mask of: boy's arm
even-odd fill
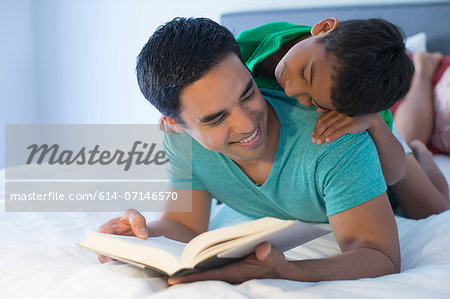
[[[400,271],[400,256],[398,234],[395,219],[385,192],[373,199],[355,207],[329,217],[331,227],[342,252],[334,256],[326,258],[295,261],[286,261],[281,251],[264,243],[256,248],[256,253],[241,261],[216,269],[175,278],[169,278],[169,284],[173,284],[203,280],[222,280],[234,283],[240,283],[250,279],[277,278],[301,281],[312,281],[341,280],[374,277],[397,273]]]
[[[396,183],[404,177],[406,169],[405,154],[403,147],[383,120],[382,116],[378,113],[352,117],[335,111],[327,111],[319,108],[318,113],[325,113],[319,117],[313,132],[312,141],[318,144],[326,142],[331,142],[346,134],[360,132],[367,130],[371,136],[376,146],[383,174],[387,185],[392,185]]]
[[[98,231],[104,233],[136,236],[143,239],[150,237],[164,236],[182,242],[188,242],[197,235],[208,230],[211,201],[211,196],[209,192],[202,190],[183,190],[175,189],[170,192],[178,192],[178,197],[177,201],[181,200],[192,193],[192,208],[190,212],[168,212],[164,213],[160,220],[152,221],[147,224],[145,217],[134,209],[130,209],[125,212],[119,217],[110,220],[101,226]],[[107,262],[114,259],[99,255],[98,259],[102,262]]]
[[[406,170],[406,156],[403,147],[396,137],[392,133],[392,132],[386,124],[379,113],[371,115],[372,123],[368,130],[376,146],[386,184],[389,186],[395,184],[405,176]]]

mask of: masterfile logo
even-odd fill
[[[35,159],[37,164],[41,165],[46,157],[49,165],[57,164],[62,165],[70,165],[75,163],[78,165],[82,165],[86,164],[93,165],[98,163],[102,165],[107,165],[112,163],[116,163],[119,165],[124,165],[124,171],[128,171],[133,163],[133,162],[137,165],[147,165],[154,163],[157,165],[164,165],[169,161],[166,157],[166,153],[162,150],[157,151],[153,156],[156,145],[156,143],[149,144],[141,141],[135,141],[131,150],[127,152],[117,149],[113,152],[107,150],[99,151],[100,145],[96,144],[92,150],[86,150],[86,147],[82,147],[79,151],[75,152],[72,150],[64,150],[60,151],[60,146],[57,144],[50,145],[46,144],[39,145],[33,144],[27,147],[31,152],[25,164],[30,165]],[[139,146],[143,149],[142,151],[138,150]]]
[[[180,197],[179,192],[171,190],[169,175],[171,165],[170,160],[164,148],[164,134],[157,125],[6,125],[6,155],[5,190],[6,196],[5,207],[8,211],[122,211],[132,207],[144,211],[160,211],[164,210],[186,212],[191,210],[191,192],[185,192]],[[186,144],[182,162],[186,165],[192,164],[191,144]],[[187,170],[181,180],[186,180],[186,189],[190,189],[192,174]]]

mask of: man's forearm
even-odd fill
[[[287,262],[280,270],[280,278],[284,279],[300,281],[311,281],[344,280],[377,277],[390,274],[398,273],[400,270],[400,265],[395,265],[393,261],[385,254],[377,250],[369,248],[362,248],[352,250],[327,258],[296,261]]]
[[[188,242],[197,235],[196,233],[184,225],[172,220],[160,219],[162,220],[153,221],[148,223],[147,226],[149,237],[164,236],[171,239],[183,242]]]

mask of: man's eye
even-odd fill
[[[255,94],[255,90],[253,88],[251,92],[251,93],[242,100],[243,102],[248,101],[253,99]]]
[[[211,127],[215,127],[218,126],[223,123],[225,119],[225,115],[223,113],[218,120],[210,124]]]

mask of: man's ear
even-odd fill
[[[325,33],[335,29],[338,27],[339,23],[338,19],[334,17],[330,18],[328,18],[323,20],[316,24],[315,24],[311,30],[311,34],[314,36],[316,36],[322,33]]]
[[[166,128],[166,132],[171,131],[178,133],[184,133],[186,132],[183,126],[184,125],[179,124],[174,118],[171,118],[166,116],[162,116],[161,119],[164,124]]]

